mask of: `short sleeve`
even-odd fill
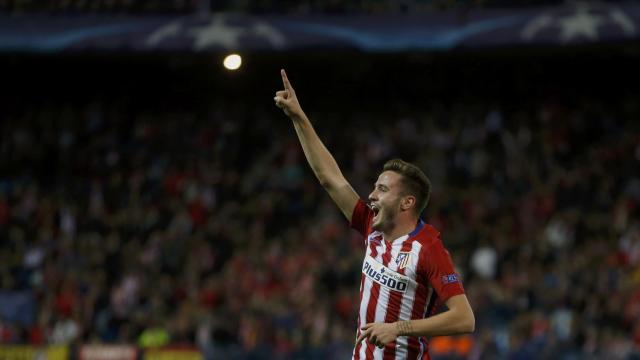
[[[429,282],[436,292],[440,301],[444,304],[450,297],[464,293],[464,289],[459,275],[455,271],[452,259],[448,251],[439,242],[425,249],[424,259],[425,263],[423,265],[425,269]]]
[[[369,233],[371,223],[373,216],[373,212],[365,203],[362,199],[358,199],[353,211],[351,219],[350,227],[355,230],[356,230],[362,235],[366,237]]]

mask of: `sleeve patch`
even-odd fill
[[[459,282],[459,279],[457,274],[450,274],[448,275],[443,275],[441,279],[442,283],[445,284],[455,283]]]

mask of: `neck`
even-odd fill
[[[410,217],[412,218],[398,219],[394,226],[388,230],[382,232],[385,240],[392,241],[400,237],[408,234],[412,232],[416,227],[419,219],[415,217]]]

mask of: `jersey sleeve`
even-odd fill
[[[455,271],[452,259],[449,253],[440,242],[426,248],[425,250],[423,267],[429,282],[436,292],[440,302],[444,303],[451,297],[465,292],[459,275]]]
[[[350,227],[358,232],[365,237],[369,234],[370,227],[373,216],[373,212],[365,203],[362,199],[358,199],[353,211],[351,219]]]

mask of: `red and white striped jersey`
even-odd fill
[[[433,227],[421,221],[413,232],[391,241],[383,238],[382,233],[371,231],[373,212],[363,201],[359,200],[352,215],[351,226],[365,236],[366,252],[363,263],[360,290],[360,305],[356,338],[360,335],[361,329],[366,323],[381,322],[389,323],[401,320],[422,319],[432,315],[438,306],[454,295],[463,294],[464,290],[459,277],[455,272],[451,258],[440,239],[440,233]],[[353,353],[353,359],[429,359],[427,339],[423,338],[401,336],[381,349],[366,341],[356,344]]]

